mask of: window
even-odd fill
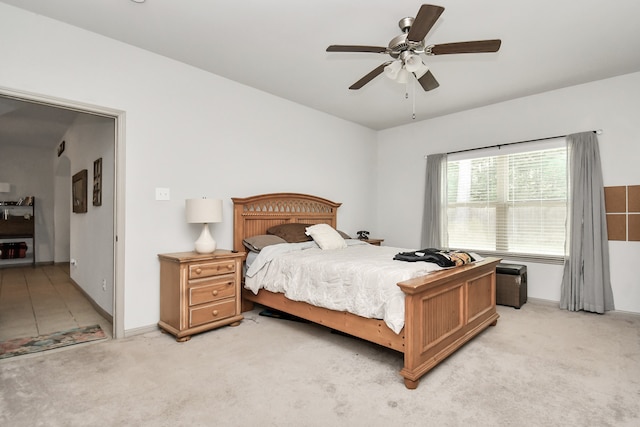
[[[494,254],[554,259],[564,255],[565,233],[565,224],[567,212],[567,153],[564,137],[541,143],[527,143],[449,155],[447,162],[447,230],[449,247]]]

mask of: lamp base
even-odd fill
[[[199,237],[195,243],[195,252],[203,254],[208,254],[214,252],[216,248],[216,242],[212,237],[209,230],[208,224],[204,222],[202,231]]]

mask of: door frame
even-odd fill
[[[51,107],[71,110],[115,119],[115,123],[114,160],[115,158],[114,185],[114,221],[113,228],[114,232],[113,241],[114,276],[113,314],[112,335],[114,339],[125,337],[124,326],[124,288],[125,254],[125,196],[125,111],[100,106],[92,105],[71,100],[14,90],[0,86],[0,96],[27,102],[37,103]]]

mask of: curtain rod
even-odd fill
[[[565,137],[569,135],[560,135],[556,136],[534,139],[529,140],[499,144],[495,145],[475,148],[460,150],[446,153],[449,154],[454,154],[484,149],[491,148],[499,148],[505,146],[524,143],[541,141]],[[599,135],[603,133],[602,128],[597,130],[590,131]],[[427,158],[427,155],[424,155],[425,159]]]

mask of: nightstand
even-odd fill
[[[380,246],[384,239],[376,239],[370,238],[368,239],[363,239],[363,241],[376,246]]]
[[[190,252],[159,254],[160,266],[160,320],[157,325],[163,330],[174,335],[179,342],[188,341],[193,334],[228,325],[237,326],[243,318],[241,314],[241,298],[240,294],[242,263],[245,253],[217,250],[210,254],[201,254]]]

